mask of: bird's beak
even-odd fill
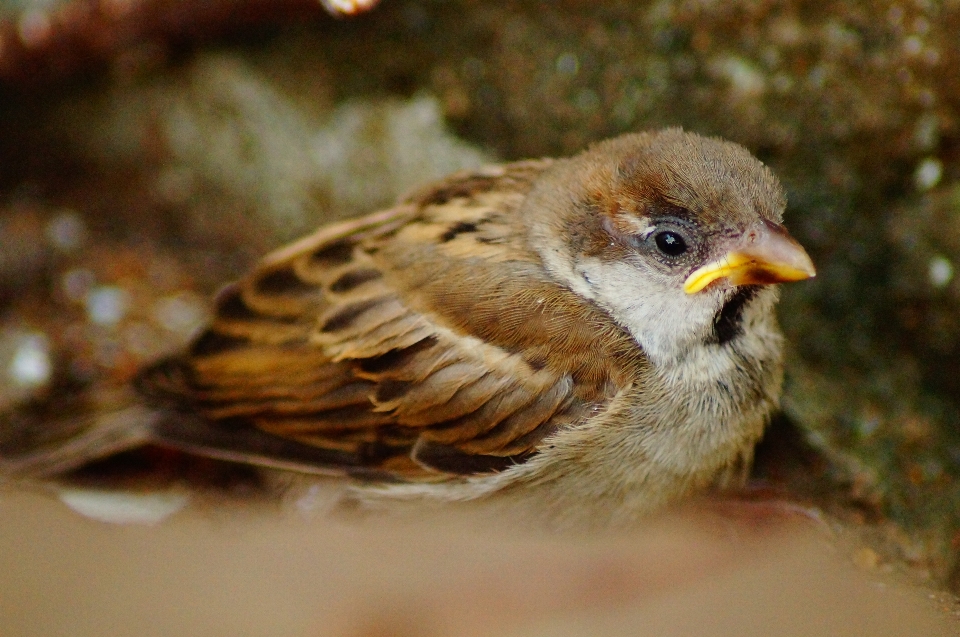
[[[816,273],[813,263],[803,247],[780,225],[764,220],[761,224],[750,228],[739,238],[724,256],[699,268],[689,275],[684,283],[685,293],[692,294],[699,292],[718,279],[726,278],[731,285],[767,284],[802,280],[814,277]]]

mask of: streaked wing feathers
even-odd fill
[[[523,229],[515,211],[535,178],[550,163],[542,160],[457,175],[410,197],[394,209],[324,229],[267,257],[247,278],[226,288],[218,298],[215,321],[182,359],[143,381],[201,414],[207,422],[224,430],[250,428],[318,449],[317,462],[380,470],[407,479],[436,479],[448,475],[498,470],[529,457],[547,434],[582,417],[632,378],[629,370],[636,365],[636,349],[605,315],[547,279],[535,254],[523,242]]]

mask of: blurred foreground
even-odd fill
[[[337,521],[278,514],[273,508],[239,507],[180,515],[159,526],[115,526],[85,520],[40,494],[6,491],[0,498],[0,612],[4,634],[42,637],[220,635],[367,637],[630,635],[790,636],[801,635],[932,637],[957,633],[951,602],[873,571],[869,576],[850,567],[846,553],[806,526],[785,521],[754,524],[701,509],[665,517],[630,535],[585,538],[537,536],[446,516],[406,520]]]

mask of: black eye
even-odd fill
[[[688,247],[684,239],[678,233],[670,231],[660,231],[653,237],[657,248],[664,254],[671,257],[676,257],[682,255],[687,251]]]

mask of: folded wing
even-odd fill
[[[163,439],[213,453],[258,462],[425,480],[500,470],[531,457],[550,432],[577,422],[632,380],[640,352],[605,315],[548,279],[535,253],[525,245],[523,228],[515,213],[531,184],[548,162],[527,162],[494,171],[461,174],[415,195],[392,210],[324,229],[266,258],[249,276],[225,289],[218,299],[215,321],[184,356],[149,370],[140,383],[149,393],[193,416],[160,430]],[[198,436],[196,415],[209,432]]]

